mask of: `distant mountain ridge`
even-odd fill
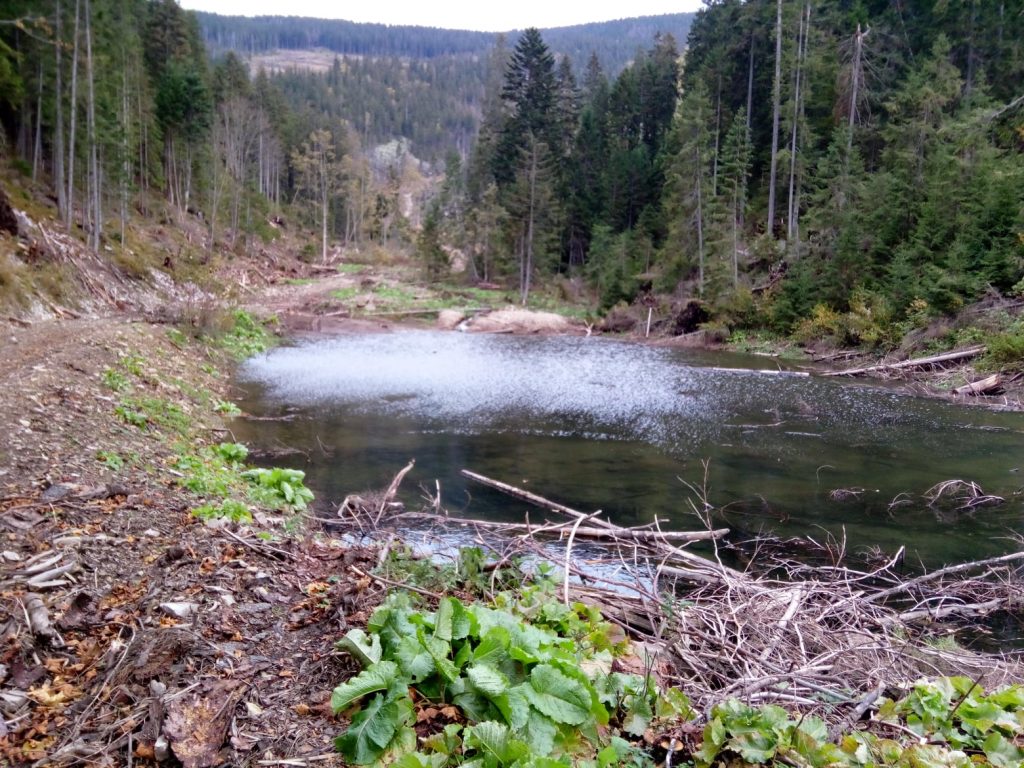
[[[451,56],[483,56],[493,47],[497,33],[410,26],[400,26],[287,16],[242,17],[196,12],[206,45],[214,56],[232,49],[247,56],[280,49],[301,50],[315,48],[326,49],[342,55],[428,59]],[[647,48],[656,33],[672,34],[680,49],[684,47],[694,13],[679,13],[614,20],[541,30],[545,41],[556,54],[569,56],[578,71],[595,52],[607,73],[615,75],[632,60],[638,48]],[[518,31],[514,30],[504,33],[511,42],[518,38]]]

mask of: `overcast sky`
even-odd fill
[[[273,15],[347,19],[351,21],[489,31],[505,31],[533,26],[547,28],[630,17],[694,11],[701,7],[701,0],[587,0],[583,2],[566,2],[562,0],[405,0],[364,0],[360,2],[329,0],[179,0],[182,8],[214,12],[225,15]]]

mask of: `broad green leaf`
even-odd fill
[[[503,674],[494,668],[483,664],[475,664],[468,668],[466,674],[473,686],[482,694],[489,698],[493,698],[501,695],[509,689],[509,682]]]
[[[817,742],[822,743],[828,741],[828,727],[820,718],[809,716],[800,719],[798,730]]]
[[[448,759],[448,755],[441,753],[436,753],[428,755],[418,752],[412,752],[404,755],[393,764],[394,768],[443,768]]]
[[[430,656],[438,673],[448,682],[452,682],[459,678],[459,671],[454,664],[448,657],[451,650],[451,643],[436,637],[429,637],[424,634],[422,627],[418,627],[417,632],[420,643]]]
[[[493,703],[499,710],[507,723],[516,731],[520,731],[527,723],[531,710],[530,706],[522,690],[524,686],[520,685],[510,689],[504,694],[494,698]]]
[[[524,743],[514,738],[508,726],[494,721],[485,721],[465,729],[464,743],[467,749],[472,749],[485,756],[489,756],[502,766],[507,766],[525,757],[529,752],[529,747]]]
[[[640,712],[631,711],[624,720],[622,727],[625,732],[635,736],[642,736],[650,725],[651,721],[651,717]]]
[[[442,753],[446,757],[454,754],[461,748],[462,742],[460,735],[463,725],[453,723],[446,725],[443,731],[427,737],[423,740],[422,747],[425,750]]]
[[[354,716],[348,730],[336,739],[336,748],[349,761],[358,765],[368,765],[374,763],[386,750],[401,724],[401,716],[397,701],[386,701],[384,696],[378,695]]]
[[[680,690],[674,687],[663,691],[656,701],[655,712],[659,718],[666,718],[677,717],[687,720],[693,719],[694,714],[689,698]]]
[[[333,711],[337,713],[343,710],[356,700],[370,693],[388,689],[397,678],[399,670],[396,664],[390,661],[383,661],[367,669],[345,683],[335,688],[331,697],[331,704]]]
[[[535,667],[531,672],[529,684],[523,690],[531,704],[539,711],[556,722],[571,725],[578,725],[584,722],[590,714],[591,706],[591,696],[580,682],[571,678],[549,665],[542,664]]]
[[[455,654],[453,662],[457,668],[461,670],[469,661],[472,657],[472,648],[469,642],[465,641],[459,645],[458,650]]]
[[[1014,714],[1007,711],[990,700],[986,701],[975,701],[973,697],[962,703],[957,712],[957,716],[966,724],[976,729],[982,733],[986,733],[995,726],[1012,730],[1016,730],[1020,727]]]
[[[778,745],[773,733],[756,730],[749,732],[735,735],[728,741],[728,748],[740,754],[745,762],[756,763],[766,763],[774,756]]]
[[[453,621],[455,610],[455,605],[458,601],[450,597],[441,599],[434,617],[434,637],[450,643],[453,638]]]
[[[983,749],[990,763],[997,768],[1018,768],[1024,764],[1024,750],[997,732],[993,732],[984,740]]]
[[[499,626],[493,626],[482,638],[473,653],[473,661],[477,663],[488,664],[495,666],[509,656],[507,651],[510,641],[510,633],[506,628]]]
[[[415,635],[411,635],[402,638],[400,642],[394,647],[392,657],[399,665],[402,672],[414,682],[418,682],[433,674],[435,669],[434,662],[430,655],[420,643]]]
[[[364,668],[381,661],[382,652],[379,635],[367,636],[362,629],[352,629],[343,638],[336,643],[337,649],[347,651],[361,663]]]
[[[557,725],[549,718],[531,707],[529,711],[526,727],[520,730],[520,732],[534,753],[540,755],[548,755],[553,751],[555,739],[557,732]]]
[[[496,705],[492,704],[490,700],[473,690],[468,690],[457,694],[452,694],[452,702],[461,709],[468,720],[478,722],[492,719],[497,716],[498,712]]]

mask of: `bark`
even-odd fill
[[[43,83],[43,69],[41,61],[39,67],[39,83],[37,101],[37,106],[35,111],[36,125],[33,152],[32,179],[34,183],[38,178],[38,174],[41,161],[42,147],[42,123],[41,119],[42,113]]]
[[[67,209],[65,215],[65,225],[70,229],[72,224],[74,204],[74,172],[77,114],[77,84],[79,41],[80,10],[81,0],[75,0],[75,17],[71,77],[70,104],[70,116],[67,177]]]
[[[792,243],[797,236],[797,202],[796,177],[799,124],[802,111],[802,93],[803,61],[806,55],[807,40],[809,29],[811,8],[809,2],[805,7],[805,13],[801,18],[798,35],[797,50],[798,54],[794,69],[794,98],[793,121],[791,135],[789,188],[788,193],[787,232],[787,240]]]
[[[696,183],[697,207],[698,262],[699,270],[698,295],[703,296],[704,292],[705,278],[705,260],[704,247],[703,214],[702,178],[703,172],[700,151],[699,140],[695,147],[697,172]]]
[[[781,101],[781,68],[782,46],[782,0],[777,0],[775,67],[773,86],[773,118],[772,141],[770,164],[769,195],[767,221],[767,234],[772,235],[774,231],[776,200],[776,189]]]
[[[92,213],[87,218],[91,221],[89,242],[94,251],[98,253],[102,232],[102,218],[101,173],[98,154],[98,140],[95,115],[95,95],[91,29],[91,11],[90,0],[85,0],[86,67],[88,94],[87,128],[89,147],[89,195],[88,206]]]
[[[56,121],[54,157],[54,180],[57,193],[58,209],[58,216],[63,221],[67,222],[67,199],[65,185],[64,132],[63,106],[62,63],[62,16],[60,0],[56,0],[55,27],[55,36],[57,43],[54,47],[56,63],[55,72],[55,93]]]

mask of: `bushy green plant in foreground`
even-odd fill
[[[365,702],[335,744],[349,762],[364,765],[394,757],[403,766],[460,764],[494,768],[500,766],[555,765],[557,755],[571,754],[586,756],[602,765],[617,764],[635,750],[620,734],[640,736],[656,717],[690,715],[688,702],[678,691],[662,697],[649,678],[612,671],[613,656],[608,624],[592,622],[584,606],[554,607],[529,624],[512,611],[471,604],[446,596],[434,612],[413,609],[407,596],[398,593],[376,611],[367,626],[370,634],[358,629],[350,631],[339,643],[366,667],[360,674],[334,690],[331,701],[334,712],[342,712],[360,700]],[[419,750],[413,725],[416,700],[456,706],[467,724],[451,723]],[[593,625],[590,640],[577,640],[553,629],[548,622],[575,624],[567,614]]]
[[[336,740],[337,749],[353,764],[392,764],[405,768],[443,768],[456,765],[485,768],[652,766],[664,760],[649,754],[650,744],[673,742],[672,765],[701,768],[767,765],[818,768],[1018,768],[1024,764],[1024,688],[1013,686],[988,694],[972,680],[957,677],[918,681],[900,700],[884,699],[872,723],[831,739],[824,721],[771,705],[756,707],[731,699],[713,708],[696,743],[675,737],[694,732],[695,713],[680,690],[659,691],[651,678],[611,671],[613,656],[626,650],[614,641],[596,609],[532,600],[546,591],[528,587],[520,597],[503,594],[495,607],[444,597],[435,611],[416,609],[407,594],[395,593],[373,614],[365,630],[353,629],[337,644],[361,663],[363,671],[334,690],[330,701],[336,713],[353,711],[349,726]],[[426,719],[431,733],[419,739],[413,725]]]
[[[304,473],[299,470],[279,468],[263,468],[245,469],[245,461],[248,456],[248,449],[240,443],[222,443],[195,450],[182,449],[174,462],[175,469],[180,473],[179,484],[201,496],[219,499],[217,503],[207,503],[196,508],[192,513],[204,520],[226,517],[234,522],[252,522],[252,515],[247,505],[236,497],[240,497],[270,509],[286,511],[304,510],[315,495],[304,485]]]

